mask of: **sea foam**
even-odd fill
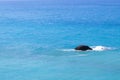
[[[115,49],[110,47],[104,46],[89,46],[93,49],[91,50],[86,50],[89,51],[102,51]],[[69,49],[61,49],[61,51],[69,52],[74,51],[81,51],[81,50]]]
[[[114,48],[103,46],[92,46],[90,47],[94,50],[92,51],[101,51],[110,50]]]

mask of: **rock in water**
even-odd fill
[[[79,46],[78,46],[74,49],[77,50],[86,51],[87,50],[91,50],[93,49],[86,45],[81,45]]]

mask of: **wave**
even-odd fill
[[[61,49],[61,51],[71,52],[72,51],[76,51],[73,49]]]
[[[90,47],[94,50],[92,51],[103,51],[108,50],[112,50],[114,48],[103,46],[92,46]]]
[[[116,49],[114,48],[103,46],[89,46],[93,49],[91,50],[87,50],[90,51],[103,51]],[[61,51],[69,52],[74,51],[79,51],[81,50],[69,49],[61,49]]]

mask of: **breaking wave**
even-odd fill
[[[116,49],[114,48],[103,46],[89,46],[92,48],[92,51],[103,51]],[[69,49],[61,49],[61,51],[71,52],[72,51],[79,51],[81,50]],[[91,50],[87,50],[90,51],[91,51]]]
[[[90,47],[94,50],[92,51],[103,51],[108,50],[112,50],[114,48],[103,46],[92,46]]]

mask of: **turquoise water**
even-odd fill
[[[92,5],[86,6],[88,5],[78,6],[43,6],[33,5],[35,6],[27,5],[16,5],[15,4],[0,5],[0,79],[3,80],[120,80],[120,57],[119,59],[120,53],[120,15],[120,6],[98,6]],[[87,52],[74,51],[70,50],[81,44],[84,44],[92,46],[101,46],[110,47],[113,49],[102,51],[85,51]]]

